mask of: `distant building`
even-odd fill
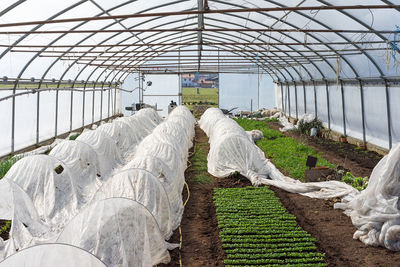
[[[195,80],[195,75],[193,74],[182,74],[182,87],[197,87],[199,86],[197,82]]]
[[[219,83],[218,74],[200,74],[195,77],[195,74],[182,74],[181,79],[182,77],[182,87],[190,87],[211,88],[218,88]]]

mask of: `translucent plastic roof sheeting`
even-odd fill
[[[9,257],[0,263],[0,267],[19,266],[42,267],[77,267],[81,266],[94,267],[106,267],[106,265],[100,260],[90,253],[82,249],[70,245],[50,243],[51,244],[46,244],[38,245],[22,250],[18,253]]]
[[[122,197],[134,200],[146,207],[153,215],[157,221],[164,238],[167,240],[172,234],[172,215],[168,196],[161,182],[148,171],[141,169],[128,169],[116,174],[105,183],[97,192],[92,202],[95,202],[99,200],[114,197]]]
[[[61,243],[70,244],[81,248],[91,253],[103,261],[108,266],[141,266],[146,267],[169,262],[170,258],[167,248],[167,244],[164,240],[157,223],[152,214],[142,205],[135,201],[124,198],[111,198],[103,200],[97,201],[80,212],[76,217],[72,219],[64,229],[57,240],[57,243]]]
[[[11,34],[3,34],[0,40],[0,73],[14,78],[67,79],[77,80],[122,81],[127,74],[164,54],[166,50],[176,50],[180,48],[201,49],[220,49],[222,54],[251,58],[246,64],[258,66],[273,77],[275,81],[308,80],[325,78],[330,79],[336,78],[338,70],[340,78],[387,77],[399,74],[394,67],[398,61],[398,51],[392,46],[397,27],[393,22],[399,13],[398,1],[383,1],[373,0],[363,1],[362,5],[376,5],[380,7],[337,8],[337,7],[360,5],[357,1],[337,1],[333,4],[324,0],[290,1],[275,1],[255,0],[223,1],[209,0],[207,8],[195,0],[164,1],[126,0],[111,1],[101,0],[89,1],[83,0],[65,1],[32,1],[4,2],[0,13],[2,28],[5,32],[16,32]],[[201,10],[209,8],[210,12],[202,14],[193,13],[173,14],[167,12],[183,12]],[[176,43],[170,46],[146,46],[147,43]],[[17,20],[32,23],[12,26]],[[150,16],[135,16],[135,14],[157,13]],[[195,29],[204,25],[204,30],[200,32]],[[181,33],[175,29],[187,29]],[[151,31],[155,29],[164,29],[164,31]],[[222,62],[222,68],[229,63]],[[42,6],[47,6],[44,13]],[[260,10],[268,8],[273,10]],[[65,21],[54,22],[61,19]]]

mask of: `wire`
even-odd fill
[[[183,241],[183,237],[181,227],[181,225],[179,225],[179,232],[180,236],[179,251],[179,265],[182,267],[182,259],[181,252]],[[187,191],[187,198],[184,203],[183,206],[185,207],[190,198],[190,190],[188,185],[186,181],[184,181],[185,186]],[[189,157],[190,158],[195,154],[196,150],[196,146],[194,144],[193,146],[193,152],[189,152],[188,158]],[[186,170],[190,168],[192,165],[191,161],[188,160],[188,165],[186,169]],[[196,141],[194,138],[193,143],[197,142]]]

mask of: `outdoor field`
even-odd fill
[[[182,87],[182,103],[190,108],[192,105],[205,104],[211,106],[218,106],[218,88],[199,88],[199,95],[197,92],[197,88],[186,87]]]

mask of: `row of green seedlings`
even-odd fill
[[[215,188],[213,198],[216,209],[220,236],[226,256],[224,262],[226,266],[247,266],[251,265],[274,266],[326,266],[323,253],[319,253],[315,245],[316,239],[297,225],[296,217],[288,213],[274,193],[267,187],[245,187],[243,188]]]
[[[271,120],[260,121],[240,118],[236,120],[240,126],[244,128],[247,131],[257,129],[262,131],[265,139],[257,141],[257,145],[262,149],[266,156],[279,168],[283,170],[292,177],[301,181],[305,181],[306,162],[308,155],[315,156],[318,160],[317,166],[327,166],[330,168],[337,168],[337,166],[324,159],[320,153],[318,153],[311,147],[306,144],[300,143],[295,139],[290,137],[285,137],[281,132],[272,129],[265,123]],[[351,172],[343,173],[339,169],[338,174],[342,174],[342,181],[352,186],[360,191],[366,188],[368,184],[368,177],[355,177]]]

